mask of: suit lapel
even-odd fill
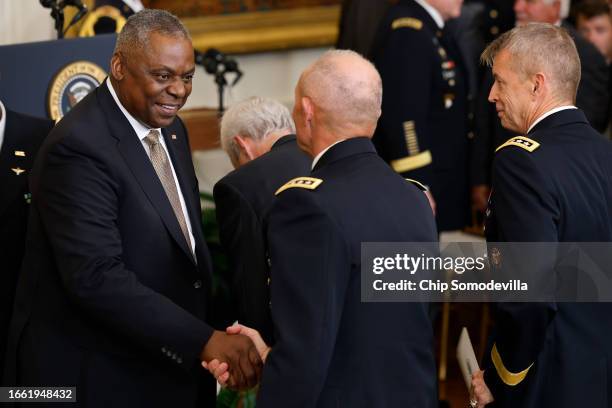
[[[171,205],[160,181],[145,150],[130,124],[113,99],[104,82],[96,91],[102,108],[106,115],[113,136],[119,141],[118,150],[137,181],[159,215],[171,236],[191,260],[195,263],[193,257],[179,225]]]

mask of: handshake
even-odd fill
[[[222,386],[226,386],[233,390],[244,390],[254,387],[259,381],[263,364],[270,350],[261,337],[258,331],[242,325],[238,324],[226,328],[226,333],[215,331],[204,348],[200,357],[202,366],[210,372]]]

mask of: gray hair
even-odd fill
[[[363,128],[375,126],[381,113],[382,93],[382,82],[379,74],[373,64],[354,51],[346,50],[332,50],[325,53],[303,73],[300,83],[302,94],[311,98],[317,107],[322,111],[325,125],[333,129],[345,125],[350,125]]]
[[[148,44],[151,33],[155,33],[192,40],[187,29],[176,16],[164,10],[152,9],[144,9],[129,17],[126,23],[118,35],[115,46],[114,53],[121,53],[126,56],[131,50],[146,49]]]
[[[280,131],[285,131],[289,133],[295,133],[295,126],[288,108],[276,101],[271,99],[260,97],[251,97],[231,106],[224,114],[221,121],[220,130],[220,138],[221,146],[231,158],[237,159],[239,153],[238,148],[234,141],[234,137],[238,135],[243,137],[250,138],[258,142],[266,138],[272,133]]]
[[[491,67],[496,56],[503,50],[507,50],[512,57],[512,63],[517,73],[525,78],[540,72],[544,72],[548,74],[552,85],[553,93],[560,97],[575,100],[577,90],[581,75],[581,65],[574,41],[565,29],[546,23],[530,23],[523,26],[517,27],[503,34],[490,44],[481,55],[481,62]]]

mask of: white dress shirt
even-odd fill
[[[116,103],[127,119],[134,130],[146,152],[150,157],[150,149],[148,144],[144,139],[152,129],[140,122],[129,113],[123,106],[119,100],[109,78],[106,81],[109,90]],[[168,157],[173,177],[177,190],[182,211],[187,225],[192,252],[195,254],[195,240],[192,231],[190,219],[187,211],[185,202],[178,179],[162,134],[161,128],[156,128],[160,136],[160,142]]]

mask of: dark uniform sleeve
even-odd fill
[[[374,61],[383,79],[384,96],[382,107],[383,111],[374,140],[379,155],[392,166],[394,170],[404,176],[418,180],[428,185],[433,185],[432,157],[431,152],[432,136],[427,124],[428,109],[430,105],[430,94],[433,87],[433,74],[434,48],[431,44],[432,40],[426,32],[412,27],[399,27],[390,31],[386,40],[384,49]]]
[[[46,159],[47,163],[38,188],[34,193],[36,204],[51,244],[63,285],[71,301],[98,324],[102,324],[151,352],[151,356],[159,356],[162,348],[171,347],[178,357],[177,361],[182,368],[191,369],[198,363],[201,350],[212,334],[212,328],[162,294],[145,285],[123,260],[121,234],[118,223],[117,208],[121,205],[119,192],[122,187],[116,183],[112,176],[113,170],[107,168],[96,160],[96,156],[82,146],[59,144],[50,151]]]
[[[496,235],[501,242],[554,242],[558,241],[556,225],[558,211],[554,199],[547,189],[544,176],[534,164],[531,154],[516,147],[508,147],[497,153],[494,163],[491,204],[497,227]],[[521,401],[528,389],[533,372],[538,369],[536,361],[545,341],[547,329],[555,314],[556,308],[555,303],[498,303],[497,308],[494,344],[490,353],[491,364],[484,373],[486,381],[501,406],[522,406]],[[554,260],[546,255],[530,261],[530,268],[543,279],[552,279],[554,272]],[[505,252],[503,260],[517,259],[521,254]],[[488,243],[489,249],[496,243]]]
[[[271,259],[271,308],[276,342],[269,355],[264,368],[257,405],[272,407],[286,406],[303,407],[315,406],[323,388],[337,335],[351,268],[351,260],[348,247],[340,229],[317,201],[314,192],[300,189],[289,189],[279,196],[269,215],[267,232]]]
[[[271,341],[271,327],[268,308],[268,290],[267,281],[268,275],[265,252],[264,233],[259,218],[251,205],[237,189],[229,183],[222,180],[215,185],[213,193],[216,206],[216,215],[219,227],[220,240],[230,264],[228,280],[231,284],[234,301],[237,309],[235,312],[240,323],[258,330],[269,345]]]

